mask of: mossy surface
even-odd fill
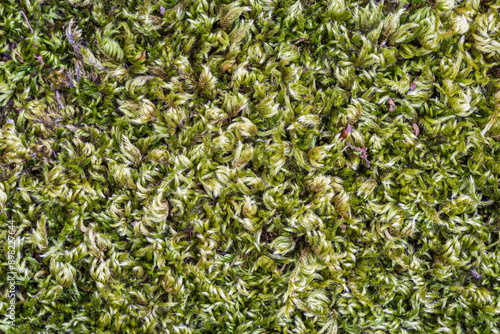
[[[54,1],[0,0],[0,218],[1,262],[0,333],[289,333],[500,333],[500,0],[384,1],[306,0],[170,1]],[[7,322],[10,278],[15,277],[15,322]]]

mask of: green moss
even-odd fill
[[[311,333],[495,333],[499,332],[500,128],[500,2],[492,1],[255,1],[9,1],[0,0],[0,239],[4,241],[1,264],[0,332],[11,333]],[[15,322],[8,323],[9,281],[15,277]]]

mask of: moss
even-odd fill
[[[262,1],[258,0],[222,1],[2,1],[0,7],[0,237],[5,242],[0,280],[4,287],[0,303],[0,332],[97,333],[411,333],[458,332],[497,333],[499,329],[500,136],[500,22],[498,1]],[[10,280],[15,282],[15,321],[9,320]]]

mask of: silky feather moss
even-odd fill
[[[499,333],[500,318],[499,211],[500,151],[500,1],[295,1],[251,0],[229,1],[0,1],[0,208],[1,240],[8,240],[8,224],[15,225],[16,325],[4,321],[10,301],[7,295],[8,247],[5,241],[0,278],[4,287],[0,303],[2,333],[308,333]]]

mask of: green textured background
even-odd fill
[[[244,0],[234,1],[12,1],[0,0],[0,198],[0,333],[319,333],[500,333],[500,26],[500,1],[353,1],[347,0],[313,1]],[[15,326],[7,324],[8,278],[14,276],[16,284]],[[14,270],[9,272],[9,245],[15,247]],[[15,225],[15,243],[8,244],[9,224]]]

